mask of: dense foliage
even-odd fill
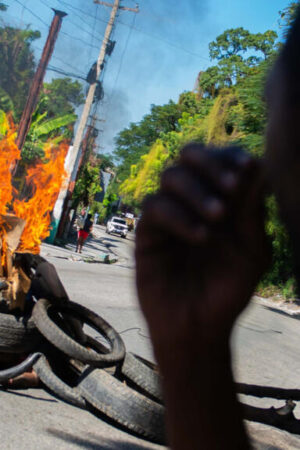
[[[73,126],[77,118],[74,109],[85,101],[82,91],[82,85],[77,81],[73,81],[69,78],[53,79],[50,83],[44,83],[37,107],[32,119],[32,124],[22,152],[22,164],[31,164],[37,159],[43,157],[45,143],[50,141],[56,144],[64,139],[71,139],[73,135]],[[17,124],[20,119],[34,74],[36,66],[32,44],[35,40],[40,38],[40,32],[29,29],[21,29],[3,25],[0,29],[0,109],[11,114]],[[0,11],[5,11],[8,7],[1,2]]]
[[[233,144],[242,146],[256,156],[261,157],[264,151],[264,134],[266,122],[266,109],[264,101],[264,87],[269,68],[277,54],[279,45],[275,31],[269,30],[264,33],[253,34],[242,28],[226,30],[209,45],[210,56],[214,64],[198,75],[198,89],[193,92],[186,92],[181,95],[177,105],[172,103],[173,109],[178,111],[173,128],[156,128],[157,117],[152,115],[153,105],[150,114],[137,124],[131,124],[129,128],[121,132],[116,139],[116,153],[121,162],[117,177],[119,183],[119,192],[124,203],[138,209],[144,197],[156,191],[159,185],[160,174],[167,166],[175,161],[180,150],[185,143],[192,141],[218,146]],[[287,234],[279,219],[274,198],[270,197],[267,202],[268,217],[266,224],[266,230],[272,241],[274,260],[273,267],[262,284],[274,284],[285,288],[290,294],[293,286],[291,255]],[[280,13],[282,26],[286,30],[293,19],[298,2],[293,2],[286,10]],[[136,132],[152,137],[136,148]],[[154,128],[158,133],[150,133]],[[150,120],[151,129],[147,126]],[[128,174],[125,180],[124,174]],[[122,153],[123,148],[127,150]]]
[[[17,120],[21,116],[26,100],[31,81],[35,70],[35,63],[33,51],[31,47],[31,43],[40,37],[40,32],[27,29],[23,30],[7,26],[0,28],[0,74],[1,72],[0,82],[1,94],[5,93],[8,98],[14,106],[14,110]],[[0,94],[0,108],[5,110],[7,108],[5,103],[2,103]]]

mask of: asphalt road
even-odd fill
[[[134,283],[134,262],[133,257],[134,237],[131,233],[126,240],[110,235],[106,235],[102,227],[96,226],[94,230],[95,237],[90,240],[84,248],[82,256],[91,259],[107,252],[119,256],[118,262],[110,265],[82,261],[74,251],[74,245],[69,245],[67,249],[60,249],[47,245],[43,245],[42,254],[55,265],[71,299],[92,309],[101,315],[121,333],[128,350],[153,360],[147,327],[138,307]],[[29,389],[20,391],[0,391],[1,406],[0,417],[0,449],[76,449],[80,448],[95,449],[133,449],[158,449],[162,447],[139,439],[104,422],[90,413],[68,405],[56,399],[42,389]],[[297,317],[291,317],[263,303],[259,300],[254,300],[238,321],[233,334],[232,345],[234,352],[233,366],[238,381],[263,385],[296,388],[300,387],[300,363],[299,359],[300,323]],[[256,448],[265,449],[287,449],[300,448],[300,439],[261,425],[251,425],[249,426],[256,437]],[[247,398],[248,403],[266,406],[282,406],[283,402]],[[296,408],[296,416],[300,419],[300,409]],[[226,414],[226,405],[215,405],[224,408]]]

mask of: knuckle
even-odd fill
[[[183,161],[188,160],[192,157],[194,159],[195,155],[199,158],[201,158],[204,154],[206,149],[204,145],[199,143],[191,142],[183,147],[181,150],[180,155],[180,159]]]
[[[183,155],[187,155],[190,153],[200,152],[204,150],[205,150],[205,146],[203,144],[194,142],[191,142],[187,144],[182,148],[181,153]]]
[[[168,168],[162,173],[161,178],[161,187],[163,188],[167,188],[174,185],[174,184],[178,179],[181,175],[181,171],[180,167],[176,166],[173,166]]]

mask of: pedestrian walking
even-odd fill
[[[76,252],[82,253],[82,248],[84,244],[84,243],[89,235],[90,232],[92,231],[93,223],[91,219],[92,215],[88,213],[87,217],[84,222],[83,227],[78,230],[77,242],[76,247]]]

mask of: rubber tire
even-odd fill
[[[0,313],[0,352],[9,353],[29,353],[33,351],[43,339],[36,326],[32,318],[25,320],[24,317],[17,317],[11,314]]]
[[[124,380],[133,384],[133,388],[137,388],[143,395],[147,395],[155,401],[163,404],[163,399],[161,385],[161,379],[157,370],[152,369],[158,367],[157,366],[143,358],[135,354],[126,352],[125,357],[121,365],[116,367],[114,375],[123,381]],[[108,350],[100,342],[88,335],[85,335],[87,345],[92,348],[101,353],[107,353]]]
[[[158,403],[163,403],[163,399],[161,385],[161,379],[158,373],[153,370],[147,365],[144,363],[132,353],[126,353],[125,358],[122,364],[121,372],[124,377],[130,381],[144,392],[154,398]]]
[[[83,409],[88,409],[88,404],[92,405],[94,408],[126,429],[135,433],[142,437],[161,444],[165,444],[164,423],[164,407],[152,401],[130,388],[102,369],[83,368],[77,386],[72,388],[54,374],[48,362],[45,357],[41,357],[34,365],[33,368],[39,376],[41,380],[54,395],[60,399],[66,402]],[[76,373],[80,372],[77,362],[69,361],[70,366]]]
[[[144,364],[152,370],[156,372],[157,373],[159,373],[158,365],[144,358],[139,355],[133,353],[134,356]]]
[[[95,313],[87,308],[74,302],[69,301],[56,307],[45,299],[40,299],[34,306],[32,315],[35,323],[40,332],[45,336],[47,340],[64,353],[70,357],[78,360],[86,364],[90,364],[96,367],[107,367],[115,365],[123,360],[125,356],[125,346],[121,337],[107,322]],[[111,347],[111,351],[106,354],[100,354],[95,351],[86,348],[75,341],[61,330],[49,317],[47,312],[50,307],[54,307],[59,311],[74,315],[79,319],[88,324],[102,334],[108,341]]]
[[[40,352],[37,352],[32,354],[28,355],[26,359],[17,365],[8,369],[1,370],[0,373],[0,383],[6,382],[7,381],[12,378],[14,378],[28,371],[32,368],[34,364],[42,355]]]
[[[86,409],[86,402],[80,394],[77,388],[73,388],[61,380],[58,376],[54,374],[45,356],[43,354],[39,359],[33,366],[33,368],[41,380],[48,389],[56,396],[60,399],[74,406],[78,407],[82,409]]]
[[[99,411],[120,425],[140,436],[162,445],[166,443],[165,436],[164,407],[142,395],[124,384],[114,377],[108,374],[105,370],[85,368],[81,374],[77,388],[86,401]]]

